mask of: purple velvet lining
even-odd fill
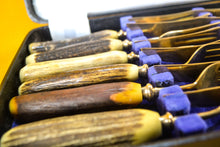
[[[158,73],[154,66],[152,66],[148,68],[148,76],[151,76]]]
[[[164,73],[160,73],[152,75],[148,77],[149,82],[155,87],[165,87],[169,86],[174,85],[174,79],[173,75],[169,72],[162,72]]]
[[[134,43],[147,40],[147,37],[145,36],[137,36],[139,37],[132,38],[131,42],[132,40],[132,43]]]
[[[196,114],[188,114],[190,115],[180,116],[182,117],[177,117],[177,118],[174,123],[174,128],[175,136],[185,136],[193,134],[203,133],[207,131],[208,127],[206,123],[201,117]]]
[[[190,102],[186,94],[184,94],[181,88],[177,85],[173,85],[168,87],[167,87],[160,90],[159,95],[157,99],[157,107],[161,115],[167,113],[165,112],[170,112],[173,116],[180,115],[189,114],[190,110],[190,106],[191,106]]]
[[[140,29],[133,29],[127,28],[126,31],[127,35],[127,39],[130,40],[131,40],[136,37],[143,36],[144,36],[144,35],[143,31],[139,28]]]
[[[143,51],[148,57],[150,55],[157,54],[157,51],[152,49],[146,49]],[[150,48],[150,47],[149,46],[149,48]]]
[[[157,54],[152,55],[148,56],[144,53],[141,51],[139,53],[139,61],[140,65],[148,64],[147,65],[149,66],[161,64],[161,60],[162,61],[159,55]]]
[[[164,66],[161,66],[157,67],[159,66],[154,66],[155,69],[157,73],[169,72],[168,68]]]
[[[208,17],[212,17],[214,15],[210,12],[201,12],[197,15],[200,16],[207,15],[208,13]]]
[[[212,24],[218,22],[220,22],[220,20],[213,20],[209,23]]]
[[[213,14],[210,12],[201,12],[197,14],[199,15],[197,16],[200,16],[207,15],[208,13],[208,17],[213,17]],[[204,10],[206,9],[202,7],[196,7],[191,9],[193,10],[191,11]]]
[[[152,66],[150,68],[149,66],[148,73],[148,82],[150,83],[155,87],[165,87],[169,86],[174,85],[174,78],[172,74],[170,73],[166,67],[158,68],[160,67],[154,68],[156,67]]]
[[[13,121],[12,125],[12,129],[13,128],[19,125],[17,122]]]
[[[220,130],[220,123],[219,125],[220,119],[220,115],[217,115],[210,118],[206,119],[205,120],[205,121],[210,131],[211,130]],[[216,106],[212,106],[214,107],[191,107],[191,112],[189,113],[197,113],[202,112],[209,111],[216,108]]]
[[[125,17],[120,17],[120,26],[123,31],[126,31],[127,27],[127,23],[135,23],[135,21],[130,21],[129,19],[133,17],[131,16],[123,16]]]
[[[142,47],[143,48],[151,48],[151,44],[150,43],[145,36],[141,36],[133,38],[132,38],[131,42],[132,40],[132,49],[131,50],[136,54],[138,54]]]
[[[195,7],[191,9],[194,11],[197,10],[204,10],[206,8],[200,7]]]

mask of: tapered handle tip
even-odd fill
[[[11,99],[9,103],[9,110],[12,115],[17,115],[18,113],[18,107],[15,97]]]
[[[36,55],[39,53],[34,53],[26,57],[25,62],[27,64],[36,63],[36,59],[35,61],[36,57]]]
[[[34,50],[39,49],[42,47],[41,42],[32,42],[34,43],[30,43],[28,48],[30,53],[32,53],[37,52]]]

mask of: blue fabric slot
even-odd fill
[[[135,21],[130,21],[129,19],[133,18],[132,17],[131,15],[128,16],[120,17],[120,26],[123,31],[126,31],[127,27],[127,23],[135,23]]]
[[[143,31],[139,28],[140,29],[135,29],[133,30],[129,28],[127,28],[126,31],[127,35],[127,39],[130,40],[131,40],[136,37],[143,36],[144,36],[144,35]]]
[[[186,94],[184,94],[181,88],[177,85],[171,85],[173,86],[166,87],[162,89],[159,91],[159,95],[157,99],[157,107],[161,115],[165,114],[166,112],[170,112],[171,114],[175,116],[178,115],[182,115],[189,114],[190,112],[190,107],[191,105],[189,100]]]
[[[174,123],[174,128],[175,136],[186,136],[194,134],[202,133],[206,132],[208,127],[206,123],[201,117],[196,114],[191,114],[187,115],[178,117],[177,118]]]

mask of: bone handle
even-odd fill
[[[46,76],[47,77],[38,78],[22,83],[19,88],[19,95],[27,94],[36,92],[53,90],[67,88],[83,86],[94,84],[96,84],[106,82],[128,81],[134,81],[138,79],[139,75],[139,68],[137,65],[131,64],[113,64],[115,65],[110,65],[91,68],[79,70],[75,70],[70,72],[64,72],[57,74]]]
[[[57,49],[45,52],[38,53],[34,53],[26,57],[26,64],[34,63],[52,60],[62,59],[76,57],[83,56],[100,53],[110,51],[119,50],[119,51],[123,50],[123,43],[121,40],[115,39],[103,39],[101,40],[97,40],[91,41],[68,45]]]
[[[97,113],[89,114],[85,114],[70,116],[61,117],[39,121],[18,126],[12,129],[5,133],[1,139],[1,146],[7,147],[10,146],[26,146],[24,145],[33,146],[111,146],[123,144],[124,145],[135,145],[140,144],[144,142],[150,141],[159,137],[162,133],[162,126],[159,117],[159,113],[148,110],[138,109],[129,109],[125,110],[113,111]]]
[[[49,61],[41,62],[27,65],[20,70],[20,78],[21,82],[27,81],[33,79],[40,77],[47,76],[51,74],[53,74],[74,70],[78,70],[80,69],[93,67],[105,65],[116,64],[123,63],[127,63],[128,61],[127,53],[122,51],[111,51],[103,53],[86,56],[64,59]]]
[[[72,44],[84,42],[88,41],[101,39],[108,38],[117,39],[118,37],[118,32],[117,32],[113,30],[102,30],[104,31],[99,31],[86,36],[70,39],[63,40],[59,41],[54,41],[38,42],[34,42],[29,45],[29,52],[32,53],[39,52],[43,52],[56,49],[57,48]]]

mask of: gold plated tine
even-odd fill
[[[194,82],[189,84],[179,86],[184,91],[189,91],[197,90],[219,86],[220,80],[220,71],[219,73],[220,65],[220,61],[213,63],[206,67]],[[156,97],[158,96],[159,92],[162,88],[156,87],[155,88],[149,83],[144,87],[142,87],[142,89],[144,97],[150,101]]]
[[[207,29],[209,29],[213,27],[216,27],[220,25],[220,22],[214,22],[210,24],[209,24],[196,27],[186,29],[178,30],[172,30],[165,33],[161,35],[160,34],[160,38],[170,37],[175,36],[182,35],[186,34],[193,33]]]
[[[146,36],[150,36],[153,37],[159,36],[169,31],[174,30],[180,30],[192,28],[192,26],[195,27],[197,27],[205,25],[210,24],[211,21],[215,20],[219,20],[219,17],[210,17],[206,18],[194,18],[189,20],[177,21],[160,22],[156,23],[128,23],[127,26],[129,28],[132,30],[134,30],[138,28],[140,28]]]
[[[143,48],[140,50],[146,54],[149,54],[149,52],[157,53],[160,57],[162,59],[162,63],[165,64],[170,64],[174,63],[179,64],[185,64],[203,62],[209,62],[216,61],[220,60],[219,51],[220,44],[219,41],[215,41],[213,42],[201,45],[192,45],[176,47],[161,47],[155,48],[157,47],[149,48]]]
[[[205,43],[209,43],[218,40],[219,36],[218,37],[218,32],[220,28],[219,26],[212,28],[189,34],[176,36],[163,38],[151,38],[147,39],[151,42],[152,47],[159,47],[157,46],[164,47],[178,46],[193,45],[200,45]]]
[[[199,106],[219,106],[220,104],[220,86],[214,86],[216,87],[211,87],[197,90],[187,91],[185,93],[188,97],[192,105]]]
[[[214,17],[215,16],[220,16],[220,9],[218,8],[212,8],[210,9],[206,9],[207,11],[212,13]]]
[[[209,117],[215,116],[220,114],[220,106],[218,106],[218,107],[214,109],[209,111],[203,112],[198,113],[198,115],[204,119],[211,118]]]
[[[167,68],[169,72],[171,72],[174,78],[175,82],[176,83],[183,82],[187,83],[191,83],[195,81],[199,76],[205,68],[214,63],[218,61],[213,61],[211,62],[202,62],[198,63],[184,64],[170,64],[154,65],[154,67],[155,69],[165,67]]]
[[[205,61],[211,61],[216,60],[220,60],[220,48],[218,47],[215,48],[207,50],[205,58]]]
[[[215,56],[215,58],[211,58],[211,56],[209,58],[209,55],[214,55],[218,55],[219,51],[218,49],[220,46],[220,42],[218,41],[214,41],[216,42],[206,44],[201,46],[200,48],[196,50],[193,54],[188,60],[186,63],[186,64],[198,62],[207,61],[215,61],[220,60],[220,56]]]
[[[147,48],[143,48],[140,50],[146,54],[151,51],[153,52],[153,51],[157,53],[161,58],[163,62],[163,64],[170,63],[170,62],[175,63],[182,64],[186,62],[193,54],[195,52],[199,49],[200,49],[201,45],[191,45],[193,46],[188,46],[172,47],[161,47],[155,48],[157,47]]]
[[[118,31],[110,30],[102,30],[104,31],[95,32],[90,35],[77,38],[70,39],[58,41],[34,42],[29,45],[29,49],[30,53],[41,52],[43,52],[58,49],[68,45],[77,44],[79,44],[86,41],[92,41],[101,39],[105,39],[109,38],[114,39],[120,39],[125,37],[126,36],[126,32],[122,31],[116,32]],[[171,30],[177,30],[191,28],[193,24],[194,27],[208,24],[213,20],[218,20],[219,18],[210,17],[208,18],[197,18],[185,21],[180,21],[181,23],[175,21],[169,22],[157,23],[137,24],[128,24],[129,28],[134,29],[138,27],[139,28],[141,27],[144,34],[147,35],[146,33],[147,33],[154,37],[159,36]]]
[[[180,86],[183,90],[187,90],[200,89],[211,87],[218,86],[219,84],[219,73],[220,65],[220,61],[215,63],[214,63],[205,68],[199,76],[196,81],[190,84]]]
[[[215,15],[217,10],[218,12],[218,9],[216,9],[216,11],[213,9],[193,9],[191,10],[183,11],[181,12],[168,14],[152,16],[143,16],[133,17],[128,20],[133,21],[135,21],[137,23],[154,22],[172,21],[178,21],[191,19],[195,17],[207,17],[210,15],[204,14],[200,16],[198,16],[200,12],[215,12]],[[217,16],[216,14],[215,16]]]

